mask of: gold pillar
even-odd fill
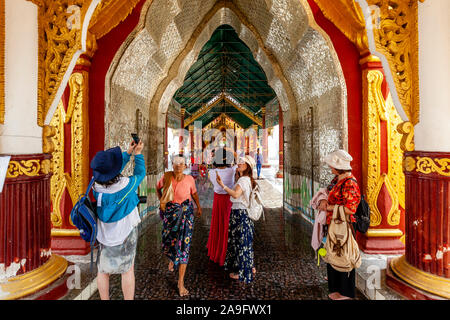
[[[91,63],[91,59],[97,48],[95,37],[88,33],[88,51],[81,55],[77,62],[68,84],[70,95],[63,97],[51,121],[51,125],[56,129],[56,134],[53,138],[55,149],[53,153],[53,162],[54,174],[51,180],[51,198],[53,211],[51,215],[52,227],[52,250],[64,254],[85,254],[89,251],[89,247],[79,236],[79,231],[73,224],[70,218],[70,211],[63,204],[65,192],[69,194],[73,206],[81,194],[85,193],[89,180],[89,117],[88,113],[89,103],[89,74]],[[70,145],[64,139],[66,130],[70,130]],[[66,157],[70,158],[70,168],[65,167],[65,161]]]
[[[402,172],[401,159],[403,154],[400,148],[401,135],[397,132],[397,125],[401,120],[396,111],[387,88],[384,84],[385,79],[381,62],[376,56],[371,55],[361,58],[363,91],[363,173],[362,190],[371,209],[370,226],[366,234],[358,236],[358,241],[365,253],[384,253],[396,254],[404,252],[404,244],[400,240],[404,233],[404,176]]]

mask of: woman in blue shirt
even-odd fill
[[[134,262],[138,236],[137,227],[140,222],[140,218],[137,206],[139,202],[137,191],[138,187],[146,175],[145,162],[142,154],[143,144],[141,140],[137,145],[133,141],[127,151],[122,153],[120,147],[98,152],[91,162],[95,183],[93,189],[93,193],[97,202],[98,228],[97,240],[100,244],[99,250],[97,284],[101,300],[109,300],[109,274],[122,274],[122,288],[124,300],[134,300],[135,283],[134,270]],[[133,175],[129,177],[124,177],[120,174],[129,161],[134,150],[135,165]]]

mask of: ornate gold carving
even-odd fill
[[[31,177],[38,176],[41,170],[41,164],[40,160],[23,160],[19,161],[10,161],[7,172],[6,178],[17,178],[18,176],[25,175]]]
[[[363,137],[364,145],[366,150],[363,156],[363,166],[364,176],[366,180],[366,192],[371,210],[371,221],[370,225],[373,227],[381,224],[383,217],[377,206],[377,201],[381,189],[384,184],[391,199],[392,203],[386,218],[389,225],[395,226],[399,224],[401,216],[399,208],[399,203],[404,209],[405,205],[405,180],[402,167],[403,154],[399,147],[400,140],[402,136],[397,132],[397,127],[401,120],[389,95],[385,102],[381,89],[384,77],[381,71],[375,70],[364,70],[363,89],[364,105],[363,116],[364,130]],[[388,173],[381,174],[381,136],[380,121],[387,121],[388,165]]]
[[[55,148],[52,154],[53,169],[53,175],[50,182],[50,189],[52,206],[51,219],[53,227],[58,227],[62,226],[62,215],[60,206],[62,195],[66,186],[66,181],[64,175],[64,123],[65,113],[62,101],[61,100],[51,122],[51,126],[55,128],[55,135],[52,137]]]
[[[400,148],[404,151],[412,151],[415,149],[414,140],[414,127],[411,122],[407,121],[408,122],[403,122],[397,125],[397,131],[403,135],[400,144]]]
[[[416,166],[416,171],[425,174],[436,173],[443,176],[450,177],[450,158],[437,158],[433,159],[428,157],[416,157],[417,161]]]
[[[383,175],[379,176],[377,183],[373,188],[369,194],[368,192],[368,202],[371,210],[370,221],[370,226],[373,227],[380,225],[382,221],[382,216],[378,208],[377,204],[377,200],[386,176],[384,173]]]
[[[367,0],[368,5],[379,7],[380,18],[379,27],[373,28],[377,51],[385,55],[388,61],[402,107],[413,125],[419,123],[419,87],[418,64],[418,0]],[[364,18],[361,8],[354,0],[314,0],[320,8],[324,15],[351,41],[356,45],[362,56],[369,52]]]
[[[405,209],[405,178],[402,167],[403,159],[403,152],[400,146],[400,142],[403,136],[402,134],[398,132],[398,126],[402,121],[394,105],[391,95],[389,94],[386,101],[386,110],[388,115],[387,130],[388,154],[388,177],[393,191],[391,194],[392,197],[396,197],[401,207]]]
[[[46,175],[52,172],[52,164],[50,160],[48,159],[46,159],[41,162],[41,169],[42,173]]]
[[[92,17],[89,29],[95,36],[98,40],[108,33],[128,16],[133,10],[140,0],[129,0],[125,1],[121,0],[103,0],[97,7]]]
[[[5,118],[5,0],[0,0],[0,124],[4,124]]]
[[[381,91],[381,86],[383,79],[383,75],[380,71],[374,70],[363,70],[363,96],[364,100],[363,113],[363,141],[364,145],[363,162],[363,175],[365,190],[371,210],[371,226],[376,226],[380,224],[382,218],[377,207],[376,201],[382,184],[380,173],[381,150],[380,141],[380,115],[385,114],[383,106],[379,106],[378,104],[384,105],[384,100]]]
[[[45,125],[44,124],[42,137],[43,141],[43,153],[49,153],[49,154],[54,152],[55,147],[51,138],[56,134],[56,130],[54,127]]]
[[[388,224],[392,226],[396,226],[400,224],[401,214],[401,212],[399,208],[399,195],[397,190],[392,186],[390,181],[392,180],[390,178],[387,174],[385,180],[384,178],[384,183],[388,192],[388,193],[391,198],[391,207],[389,211],[387,216],[387,220]],[[403,208],[404,206],[404,198],[403,200]],[[404,192],[403,190],[403,194],[404,196]]]
[[[81,44],[82,28],[86,12],[89,7],[92,0],[62,0],[58,1],[46,0],[29,0],[38,5],[39,45],[38,95],[38,125],[43,127],[46,116],[55,97],[59,87],[73,57],[76,52],[81,49]]]
[[[379,28],[373,28],[377,50],[387,58],[402,106],[411,123],[415,126],[419,121],[419,85],[418,62],[418,0],[367,0],[368,4],[379,8],[380,16]]]
[[[65,117],[65,123],[71,122],[72,135],[71,154],[71,174],[65,173],[66,182],[73,203],[75,204],[80,194],[84,192],[87,186],[88,181],[89,167],[88,140],[89,136],[88,119],[88,73],[84,72],[82,73],[75,73],[70,77],[69,84],[71,92],[67,113]]]
[[[370,106],[375,110],[377,110],[378,116],[380,120],[387,121],[388,117],[384,97],[381,88],[384,78],[384,76],[381,71],[375,70],[370,70],[367,75],[367,78],[369,89],[368,101]]]
[[[404,169],[409,172],[413,171],[416,167],[416,162],[414,158],[409,156],[405,158],[403,164]]]
[[[325,16],[351,41],[356,45],[362,55],[365,53],[369,52],[368,46],[368,42],[365,30],[365,24],[363,12],[358,4],[353,0],[336,0],[332,1],[326,0],[314,0],[317,4]]]

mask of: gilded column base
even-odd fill
[[[404,255],[400,257],[390,260],[389,265],[389,269],[392,273],[387,272],[387,277],[386,279],[387,285],[405,296],[412,299],[450,299],[450,279],[434,275],[416,268],[408,263]],[[399,279],[403,281],[398,281]]]
[[[357,241],[359,245],[361,250],[368,254],[404,254],[405,250],[405,245],[400,239],[403,235],[402,231],[398,229],[381,229],[369,228],[366,234],[357,234]]]
[[[29,272],[9,279],[0,285],[0,299],[5,300],[10,300],[17,299],[28,296],[40,290],[45,288],[63,276],[68,266],[67,260],[57,255],[52,255],[48,261],[40,267]]]

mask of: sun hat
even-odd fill
[[[93,170],[94,179],[98,182],[106,182],[112,179],[117,176],[120,172],[122,168],[122,152],[119,146],[103,151],[99,151],[94,157],[91,162],[90,165]]]
[[[325,156],[324,161],[327,164],[331,167],[335,169],[342,170],[352,170],[350,163],[353,159],[351,155],[346,151],[341,149],[339,149]]]
[[[256,163],[254,159],[254,158],[249,155],[245,155],[244,157],[239,157],[239,161],[240,163],[244,162],[250,165],[251,169],[253,170],[256,165]]]

